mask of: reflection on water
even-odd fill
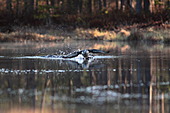
[[[86,112],[91,113],[95,112],[100,113],[106,112],[111,113],[116,113],[120,112],[127,113],[137,112],[144,113],[170,113],[170,106],[169,108],[170,101],[170,48],[167,46],[161,45],[145,46],[138,44],[137,45],[120,43],[118,44],[110,42],[70,42],[57,44],[55,43],[33,44],[8,44],[4,43],[0,44],[0,112],[10,113],[27,112],[42,112],[47,113],[51,112],[72,113],[82,113]],[[49,59],[34,58],[25,58],[23,57],[33,53],[35,54],[38,50],[43,49],[40,54],[50,54],[55,53],[60,55],[68,53],[78,49],[87,49],[89,48],[102,49],[111,51],[108,56],[96,56],[92,61],[80,62],[73,60]]]

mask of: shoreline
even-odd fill
[[[0,41],[3,42],[29,42],[27,41],[34,42],[55,42],[69,40],[94,40],[113,41],[136,41],[149,42],[147,41],[154,42],[169,43],[170,41],[170,25],[169,23],[167,24],[162,24],[162,26],[153,26],[144,28],[140,28],[135,25],[131,26],[123,26],[117,29],[111,30],[103,30],[96,28],[73,28],[69,26],[68,27],[52,26],[48,26],[30,27],[26,26],[22,27],[18,26],[12,26],[10,33],[7,28],[7,32],[0,32]]]

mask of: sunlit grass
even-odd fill
[[[162,42],[169,43],[170,41],[170,30],[168,29],[161,29],[157,30],[152,28],[142,29],[129,29],[131,30],[124,29],[120,29],[116,31],[110,30],[103,30],[95,28],[91,29],[87,29],[81,28],[74,29],[66,28],[68,29],[58,28],[53,26],[51,27],[46,27],[43,26],[39,27],[35,27],[37,28],[31,27],[15,27],[13,32],[9,33],[0,33],[0,41],[3,42],[18,42],[33,41],[38,42],[47,41],[45,42],[51,41],[55,42],[69,39],[76,40],[95,40],[114,41],[140,41],[149,42],[147,41],[156,42]]]
[[[104,31],[97,29],[85,29],[79,28],[75,30],[75,32],[78,36],[77,39],[88,39],[103,40],[114,40],[116,37],[116,33],[113,31]]]
[[[17,32],[14,32],[9,34],[0,33],[0,39],[3,43],[3,41],[6,42],[4,41],[11,42],[16,42],[31,41],[36,41],[34,42],[43,41],[59,41],[65,39],[62,37],[50,35],[46,35],[48,34],[43,35],[36,33],[25,33],[19,32],[21,33]]]
[[[17,28],[14,28],[14,32],[8,33],[0,33],[0,41],[3,42],[18,42],[33,41],[38,42],[45,41],[49,42],[47,41],[54,41],[52,42],[64,40],[65,39],[64,36],[63,36],[58,33],[57,35],[57,32],[60,32],[57,30],[53,30],[52,32],[52,29],[48,29],[36,28],[28,28],[28,27],[26,28],[22,27],[24,28],[20,27],[22,28],[15,27]]]

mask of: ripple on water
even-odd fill
[[[90,71],[94,71],[96,70],[92,70],[84,69],[86,70],[77,69],[63,70],[65,69],[61,70],[63,69],[57,70],[52,70],[46,69],[48,70],[44,69],[39,69],[41,70],[37,69],[31,69],[23,70],[11,69],[1,68],[0,71],[1,74],[9,74],[7,73],[14,74],[28,74],[33,72],[34,73],[42,74],[43,73],[58,73],[73,72],[81,72],[86,71],[86,72]],[[108,69],[108,71],[112,71],[115,72],[118,70],[114,69]],[[128,69],[121,69],[126,71]],[[131,70],[134,71],[136,71],[136,69]],[[102,71],[101,69],[100,71]]]
[[[34,73],[38,74],[49,73],[58,73],[73,72],[77,72],[90,71],[88,70],[52,70],[46,69],[48,70],[43,69],[37,70],[39,69],[35,69],[21,70],[9,69],[1,68],[0,71],[1,74],[10,74],[8,73],[13,74],[29,74]]]

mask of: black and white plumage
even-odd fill
[[[89,54],[92,53],[101,53],[106,54],[104,53],[109,53],[109,51],[104,51],[96,49],[84,49],[86,50],[82,50],[76,51],[64,56],[61,57],[66,58],[72,58],[77,56],[81,54],[85,59],[88,59],[89,58]]]

